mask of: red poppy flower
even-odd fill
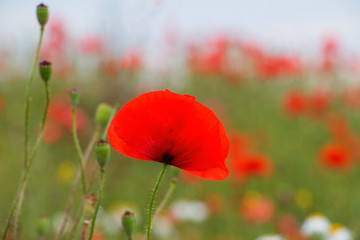
[[[329,90],[321,88],[316,88],[309,96],[309,107],[310,112],[314,115],[318,115],[323,113],[330,107],[331,101],[331,93]]]
[[[108,130],[108,134],[110,145],[117,151],[127,156],[143,160],[155,161],[172,165],[197,176],[210,180],[224,180],[228,175],[228,170],[224,164],[229,148],[228,138],[222,124],[211,110],[196,101],[194,97],[186,95],[180,95],[167,90],[145,93],[132,100],[123,106],[113,119]]]

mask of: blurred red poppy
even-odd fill
[[[297,115],[304,113],[307,109],[308,101],[306,95],[301,91],[297,90],[293,90],[289,92],[288,92],[284,99],[284,107],[286,112],[292,116]]]
[[[55,121],[51,119],[48,119],[45,126],[44,133],[42,140],[45,143],[49,145],[53,145],[57,143],[61,138],[63,134],[63,130],[59,124]]]
[[[331,101],[331,93],[329,90],[322,88],[317,88],[309,95],[308,99],[309,103],[309,107],[310,113],[314,115],[318,115],[323,113],[330,107]]]
[[[194,97],[187,95],[182,95],[167,91],[156,91],[143,94],[124,105],[112,120],[108,132],[109,141],[111,146],[117,151],[127,156],[143,160],[154,161],[172,165],[199,177],[210,180],[222,180],[226,178],[229,172],[225,165],[225,160],[229,150],[229,142],[224,127],[212,111],[205,106],[195,101]]]
[[[329,36],[325,38],[323,43],[322,50],[322,60],[320,68],[320,70],[325,71],[331,71],[335,69],[337,64],[339,48],[339,44],[337,39],[334,37]]]
[[[121,59],[121,63],[120,64],[123,69],[131,71],[135,71],[140,70],[143,64],[143,60],[142,53],[140,50],[133,48],[135,49],[127,49],[124,55]]]
[[[285,239],[298,240],[307,240],[307,238],[301,234],[300,229],[299,223],[293,215],[282,215],[278,220],[277,218],[276,227],[281,234],[287,238]]]
[[[238,179],[246,179],[249,177],[254,176],[261,177],[265,177],[271,174],[272,170],[272,163],[267,156],[257,153],[243,153],[243,154],[236,156],[238,157],[233,157],[233,159],[231,162],[232,169],[234,173],[234,177]]]
[[[268,222],[272,219],[275,209],[273,202],[269,199],[268,198],[258,194],[246,194],[240,205],[240,213],[243,218],[247,223],[258,224],[262,224]]]
[[[321,160],[323,164],[329,167],[331,167],[338,170],[346,169],[350,167],[352,162],[352,160],[348,151],[346,147],[339,143],[330,143],[326,145],[321,149]]]
[[[101,36],[93,35],[95,36],[89,36],[85,38],[80,40],[79,45],[81,51],[85,54],[99,54],[105,49],[104,38],[103,40]]]
[[[51,119],[59,125],[64,128],[70,132],[72,131],[71,107],[70,103],[66,103],[57,101],[53,101],[50,105],[49,107],[49,111],[48,115],[49,119]],[[88,117],[85,111],[79,108],[77,109],[76,118],[76,127],[77,131],[83,131],[87,129],[89,122]]]

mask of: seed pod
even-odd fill
[[[91,220],[95,212],[95,210],[97,202],[97,198],[95,194],[93,194],[86,196],[86,197],[84,205],[84,220],[88,221],[92,221]]]
[[[73,89],[70,90],[69,93],[71,103],[74,109],[75,107],[76,109],[77,104],[78,105],[80,98],[80,93],[78,89],[73,88]]]
[[[44,27],[48,20],[49,13],[48,8],[46,5],[42,4],[41,4],[37,6],[37,19],[39,23],[42,26],[40,27]]]
[[[52,72],[52,69],[51,62],[49,62],[45,60],[45,61],[40,62],[39,65],[39,72],[41,77],[44,82],[48,82],[50,80]]]
[[[102,139],[96,143],[95,150],[97,160],[99,165],[100,165],[101,169],[103,169],[108,161],[110,157],[110,146],[108,142]]]
[[[122,216],[122,224],[127,235],[129,239],[132,239],[133,231],[134,233],[136,223],[134,214],[133,213],[129,211],[125,211],[125,212]]]

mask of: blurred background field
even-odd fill
[[[360,178],[360,64],[358,43],[360,32],[346,22],[357,18],[352,12],[360,8],[355,1],[335,1],[326,5],[315,5],[315,9],[322,7],[325,13],[309,14],[308,18],[331,19],[334,27],[316,24],[302,40],[292,31],[286,31],[281,42],[281,33],[272,36],[265,27],[255,21],[247,26],[249,30],[234,29],[239,19],[226,17],[224,13],[217,15],[199,14],[208,20],[192,28],[189,20],[180,21],[178,28],[166,26],[167,16],[177,8],[174,2],[148,0],[132,4],[112,1],[101,9],[113,13],[108,18],[104,12],[97,18],[90,14],[100,2],[91,1],[88,7],[75,4],[73,10],[64,4],[49,2],[50,19],[45,29],[45,36],[39,60],[48,59],[53,63],[53,77],[50,82],[51,102],[43,142],[33,167],[20,220],[21,239],[37,239],[36,220],[41,214],[51,219],[51,227],[45,239],[53,239],[63,216],[77,166],[76,154],[71,135],[71,108],[67,91],[74,87],[82,91],[77,120],[80,144],[85,149],[95,128],[94,115],[97,105],[103,102],[113,105],[119,100],[120,106],[144,92],[168,89],[177,93],[191,95],[214,111],[226,128],[230,141],[230,152],[227,160],[230,176],[223,182],[207,181],[182,173],[173,195],[155,224],[154,239],[254,239],[265,234],[281,234],[288,239],[308,239],[300,233],[301,225],[311,213],[320,212],[333,223],[341,223],[352,232],[355,240],[360,233],[360,192],[358,185]],[[0,203],[0,222],[5,222],[23,167],[23,132],[25,89],[38,31],[34,10],[37,3],[30,1],[1,18],[9,22],[18,14],[24,13],[24,19],[15,21],[16,29],[2,24],[0,50]],[[160,168],[160,164],[130,159],[113,151],[107,170],[103,202],[96,230],[96,239],[126,239],[119,222],[122,214],[128,207],[135,212],[137,219],[137,239],[142,239],[150,193]],[[30,115],[31,147],[35,141],[44,104],[43,84],[36,72],[33,90]],[[158,193],[158,204],[165,193],[173,172],[168,171]],[[297,28],[305,36],[309,25],[307,16],[299,16]],[[187,4],[183,4],[173,21],[187,17],[193,18]],[[97,164],[92,154],[87,171],[89,178],[95,171]],[[128,10],[135,12],[135,16],[129,17],[129,13],[117,17],[111,6],[120,8],[122,14]],[[1,12],[14,6],[9,0],[0,3]],[[247,6],[244,0],[242,4],[226,1],[226,6]],[[92,191],[97,192],[98,176],[95,174]],[[73,11],[80,6],[84,7],[84,14],[77,10],[78,22]],[[215,11],[216,3],[209,3],[209,13]],[[267,26],[278,31],[285,30],[275,24]],[[280,8],[282,2],[277,0],[272,9]],[[285,21],[288,17],[285,13],[277,21]],[[145,3],[143,11],[133,10]],[[303,3],[304,14],[310,5]],[[280,12],[284,13],[288,10],[283,6]],[[336,234],[335,226],[329,234]],[[86,26],[96,22],[96,27]],[[225,13],[231,7],[223,7]],[[85,26],[83,32],[75,32]]]

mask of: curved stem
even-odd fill
[[[48,109],[50,101],[50,95],[49,91],[48,84],[47,82],[44,82],[45,88],[45,98],[46,96],[45,108],[41,124],[40,132],[37,138],[31,157],[29,161],[29,168],[31,166],[36,155],[42,139],[45,127],[45,125],[47,117]]]
[[[75,178],[70,195],[68,201],[66,209],[66,213],[63,221],[59,231],[56,236],[55,240],[61,239],[60,238],[68,222],[71,211],[73,205],[76,192],[77,188],[80,178],[81,171],[82,170],[78,169]],[[92,149],[94,145],[99,137],[101,128],[97,126],[85,151],[83,160],[84,166],[85,167],[89,158]]]
[[[72,110],[72,128],[73,140],[77,151],[79,164],[81,171],[82,183],[84,197],[86,194],[86,183],[85,170],[83,162],[83,155],[78,139],[76,129],[76,110],[74,107]]]
[[[147,236],[147,240],[150,240],[151,238],[151,234],[152,218],[153,206],[156,194],[159,186],[164,174],[166,169],[168,165],[168,164],[163,163],[163,167],[155,184],[152,194],[150,202],[149,210],[148,221]]]
[[[30,102],[30,98],[31,94],[32,84],[34,77],[36,66],[37,66],[38,58],[43,37],[44,29],[45,28],[41,27],[40,36],[37,47],[35,56],[34,57],[32,68],[30,75],[29,81],[28,82],[26,94],[25,113],[25,124],[24,135],[25,139],[24,144],[24,165],[25,169],[28,164],[28,150],[29,140],[28,142],[29,136],[29,120]]]
[[[174,177],[171,182],[168,190],[160,204],[156,210],[153,219],[153,223],[151,224],[154,224],[158,216],[162,210],[165,206],[173,192],[177,183],[178,179],[177,177]]]
[[[16,195],[14,203],[11,209],[9,218],[3,235],[3,239],[5,239],[8,231],[11,225],[12,220],[14,225],[13,229],[15,237],[16,236],[17,226],[18,217],[21,210],[24,197],[30,170],[36,155],[41,142],[45,127],[47,116],[50,99],[50,95],[49,91],[48,84],[47,82],[43,82],[45,83],[45,107],[42,119],[40,132],[38,136],[30,159],[24,170],[23,175],[20,182],[20,188]]]
[[[98,211],[101,204],[103,192],[104,184],[104,179],[105,169],[103,168],[101,169],[100,170],[100,185],[98,199],[95,210],[95,212],[92,219],[91,223],[90,232],[88,239],[89,240],[91,240],[93,235],[95,225]]]

